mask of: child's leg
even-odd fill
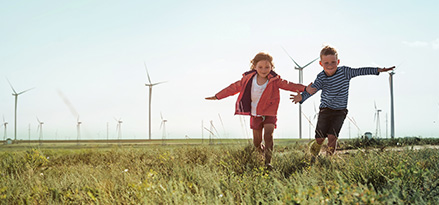
[[[273,134],[275,127],[275,125],[273,124],[265,124],[264,127],[264,132],[265,150],[265,162],[266,164],[270,164],[271,162],[272,155],[274,143],[273,140]]]
[[[257,150],[261,152],[262,152],[261,148],[262,136],[262,129],[253,129],[253,143]]]
[[[337,138],[336,136],[332,134],[328,134],[328,155],[330,155],[334,154],[335,150],[336,150]]]

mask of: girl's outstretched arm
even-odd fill
[[[204,99],[209,100],[217,100],[217,97],[215,96],[210,96],[212,97],[207,97]]]
[[[292,100],[292,102],[296,104],[302,100],[302,95],[299,93],[295,94],[297,95],[291,94],[290,95],[290,100]]]

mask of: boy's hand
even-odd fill
[[[382,68],[378,68],[378,72],[384,72],[392,70],[396,67],[394,66],[393,66],[389,68],[384,68],[386,67]]]
[[[302,100],[302,97],[300,93],[296,94],[298,95],[290,94],[290,98],[292,101],[292,102],[296,104]]]
[[[217,100],[217,97],[215,96],[211,96],[213,97],[207,97],[204,99],[209,100]]]
[[[312,95],[318,90],[315,88],[311,87],[312,83],[312,82],[306,87],[306,91],[310,94]]]

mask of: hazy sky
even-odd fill
[[[117,138],[115,118],[121,118],[123,138],[139,139],[148,137],[148,88],[144,62],[148,67],[152,82],[167,82],[153,87],[152,108],[152,137],[157,140],[162,138],[160,112],[167,121],[166,126],[168,138],[201,138],[201,122],[209,130],[211,120],[222,138],[250,138],[249,117],[234,116],[234,106],[237,95],[218,101],[203,100],[241,78],[241,74],[249,70],[249,61],[260,51],[268,51],[274,58],[275,70],[282,78],[298,83],[298,72],[282,47],[300,64],[304,65],[319,56],[320,49],[326,44],[334,45],[339,51],[340,64],[354,67],[377,66],[399,66],[394,77],[395,115],[396,136],[439,136],[439,93],[435,82],[439,73],[436,62],[439,56],[438,1],[393,0],[389,1],[349,1],[345,0],[287,1],[101,1],[79,0],[75,1],[0,1],[0,113],[8,123],[6,136],[13,137],[14,117],[14,98],[7,79],[11,82],[17,92],[36,87],[18,97],[17,139],[28,139],[30,130],[30,139],[37,139],[37,116],[43,123],[43,139],[76,139],[76,120],[78,114],[82,122],[81,133],[83,139],[107,139],[107,122],[110,139]],[[354,137],[367,131],[376,132],[374,102],[380,110],[381,136],[386,136],[386,114],[390,123],[390,104],[389,75],[383,72],[380,76],[364,76],[352,79],[348,104],[349,116],[355,120],[360,130],[346,120],[341,133],[342,138]],[[298,105],[292,104],[287,91],[281,91],[281,101],[278,113],[278,127],[275,132],[275,138],[298,138]],[[308,116],[314,116],[314,106],[319,108],[320,92],[303,103],[303,113]],[[304,84],[311,83],[322,69],[316,61],[304,70]],[[309,138],[308,122],[303,118],[303,138]],[[209,136],[204,130],[204,139]],[[0,133],[3,139],[4,127]]]

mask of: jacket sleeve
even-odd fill
[[[277,83],[278,87],[282,89],[290,91],[299,93],[305,91],[306,88],[307,87],[301,84],[296,84],[280,78]]]
[[[233,83],[219,92],[215,95],[217,99],[222,99],[236,94],[240,92],[242,85],[242,84],[241,80],[240,80]]]

